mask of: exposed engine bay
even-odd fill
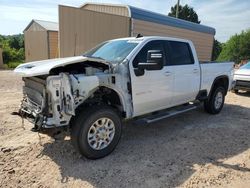
[[[50,70],[49,74],[52,75],[57,75],[62,72],[64,72],[70,74],[85,74],[88,76],[93,75],[96,73],[104,72],[108,73],[111,67],[111,65],[107,65],[99,62],[89,61],[84,61],[86,62],[81,62],[67,65],[59,67],[54,68]]]
[[[85,61],[54,68],[50,70],[48,75],[42,75],[30,77],[23,77],[24,85],[23,89],[24,97],[22,101],[20,110],[21,114],[34,123],[36,131],[45,128],[50,128],[68,125],[71,119],[75,115],[77,107],[83,104],[85,105],[92,105],[101,101],[107,101],[112,100],[115,105],[119,108],[119,103],[120,99],[110,90],[106,86],[113,89],[120,86],[116,86],[117,81],[121,81],[120,75],[114,74],[114,68],[109,65],[98,62],[90,61]]]

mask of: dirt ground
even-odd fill
[[[71,145],[69,137],[59,136],[56,140],[45,135],[41,135],[40,140],[38,134],[30,131],[32,125],[24,120],[24,128],[20,117],[10,114],[17,111],[22,95],[22,79],[9,71],[0,71],[0,187],[116,187],[209,187],[250,187],[250,94],[236,94],[228,93],[223,111],[218,115],[214,116],[204,113],[203,108],[148,125],[144,124],[129,123],[125,124],[121,140],[117,148],[111,155],[99,160],[87,160],[76,153]]]

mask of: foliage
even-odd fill
[[[246,60],[250,59],[250,28],[249,30],[243,31],[242,30],[241,34],[236,34],[229,39],[223,46],[222,44],[222,50],[217,60],[222,61],[233,61],[236,63],[240,63],[241,60]]]
[[[7,68],[8,68],[12,69],[17,67],[19,65],[25,62],[23,61],[16,61],[14,62],[10,62],[7,64]]]
[[[14,36],[10,36],[8,40],[9,40],[9,44],[11,48],[17,49],[17,50],[21,48],[24,48],[24,40],[23,35],[12,35]]]
[[[0,35],[0,46],[3,50],[3,58],[4,64],[8,64],[11,63],[11,67],[19,62],[19,63],[23,62],[25,58],[24,47],[24,36],[21,34],[17,35],[7,35],[9,36]]]
[[[181,19],[196,23],[200,23],[198,16],[198,15],[194,10],[191,6],[190,8],[187,4],[184,6],[179,5],[179,11],[178,18]],[[177,4],[173,7],[171,7],[171,10],[169,14],[168,15],[168,16],[175,17],[176,15]]]
[[[222,50],[222,42],[221,44],[218,40],[214,39],[214,42],[212,54],[212,61],[215,61],[218,57],[220,54]]]

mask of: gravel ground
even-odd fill
[[[117,148],[111,155],[99,160],[88,160],[78,155],[72,147],[68,136],[61,135],[56,139],[29,131],[32,125],[25,120],[23,127],[21,118],[10,114],[17,111],[22,95],[22,79],[9,71],[0,71],[0,187],[113,187],[192,187],[249,187],[250,183],[250,94],[244,93],[238,95],[231,93],[227,94],[226,103],[222,112],[218,115],[213,116],[205,113],[202,108],[148,125],[139,125],[135,123],[128,123],[124,126],[123,135]]]

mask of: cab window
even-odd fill
[[[133,67],[136,68],[138,67],[138,63],[141,62],[142,62],[146,63],[147,61],[147,52],[150,50],[161,50],[163,53],[164,58],[163,56],[164,61],[163,64],[164,66],[166,63],[166,57],[165,53],[164,42],[159,40],[155,40],[157,41],[151,41],[146,44],[140,51],[136,56],[133,61]]]
[[[194,60],[191,49],[188,43],[184,42],[172,41],[168,41],[168,45],[170,52],[171,56],[171,60],[169,65],[187,65],[194,64]]]

